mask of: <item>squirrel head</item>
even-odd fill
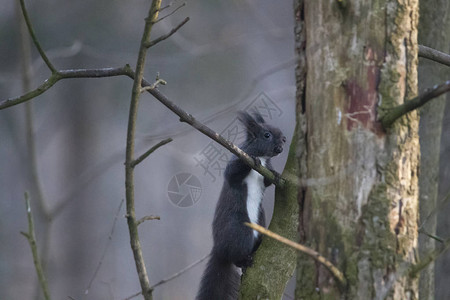
[[[253,116],[245,112],[239,112],[238,117],[239,119],[245,127],[247,132],[247,139],[241,147],[247,154],[257,157],[272,157],[280,154],[283,150],[283,146],[286,141],[286,138],[281,131],[281,130],[266,123],[262,116],[257,112],[253,113]]]

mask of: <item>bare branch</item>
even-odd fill
[[[418,56],[421,57],[432,60],[439,63],[449,66],[450,66],[450,55],[440,51],[434,49],[423,45],[419,45],[419,49]]]
[[[172,138],[168,138],[160,142],[154,146],[152,147],[138,158],[135,160],[131,162],[131,167],[133,168],[140,163],[151,154],[159,148],[164,145],[172,141]]]
[[[156,21],[156,23],[161,21],[172,15],[178,11],[178,10],[186,5],[186,2],[183,3],[173,10],[172,12],[165,16],[160,18]],[[162,10],[163,9],[159,10],[162,11]]]
[[[156,88],[152,89],[145,89],[164,105],[180,117],[180,121],[185,122],[223,146],[242,160],[252,168],[267,178],[276,185],[282,187],[286,181],[277,172],[273,172],[262,166],[257,164],[251,157],[235,145],[202,123],[197,120],[190,114],[186,112],[176,105]],[[127,76],[134,80],[135,74],[128,64],[126,66],[119,68],[83,69],[61,70],[54,74],[35,90],[18,97],[8,99],[0,103],[0,110],[28,101],[40,95],[46,91],[58,81],[62,79],[77,78],[98,78],[118,76]],[[153,85],[144,79],[142,79],[142,88],[150,87]],[[63,206],[58,206],[58,209],[54,209],[53,213],[60,210]]]
[[[435,85],[433,88],[425,90],[422,94],[410,100],[406,101],[402,104],[389,110],[380,120],[382,124],[385,129],[390,127],[397,119],[406,114],[422,106],[431,100],[438,97],[443,94],[450,91],[450,79],[444,83],[440,85]]]
[[[153,0],[147,16],[138,54],[134,79],[131,96],[127,131],[126,146],[125,169],[126,210],[127,214],[127,221],[130,237],[130,242],[140,283],[142,294],[145,300],[152,300],[153,297],[145,264],[138,232],[138,226],[135,214],[134,181],[134,168],[130,165],[134,162],[135,132],[138,107],[142,84],[144,70],[146,59],[147,48],[145,45],[149,43],[151,31],[154,24],[158,17],[161,6],[161,0]]]
[[[19,104],[25,102],[34,98],[40,95],[46,91],[51,87],[58,81],[61,79],[58,75],[57,73],[53,73],[46,81],[36,89],[18,97],[12,98],[5,100],[0,103],[0,110],[5,108]]]
[[[99,78],[125,75],[132,78],[135,76],[132,70],[128,64],[124,67],[118,68],[85,69],[61,70],[54,73],[37,88],[25,94],[18,97],[10,98],[0,102],[0,110],[25,102],[30,100],[44,93],[50,88],[57,82],[62,79],[75,78]]]
[[[36,271],[41,287],[43,291],[44,297],[47,300],[51,299],[49,291],[47,282],[38,253],[36,240],[34,226],[33,218],[29,200],[28,193],[25,193],[25,198],[27,214],[28,224],[28,233],[21,232],[27,239],[30,246]]]
[[[283,179],[279,173],[270,170],[261,165],[256,163],[254,159],[235,145],[205,125],[198,121],[190,114],[189,114],[171,101],[156,88],[147,91],[151,94],[164,105],[180,117],[180,122],[186,122],[196,129],[220,144],[237,156],[253,169],[265,177],[277,186],[282,187],[285,183],[285,179]],[[150,86],[149,82],[142,80],[142,86]]]
[[[145,216],[138,220],[137,222],[137,226],[138,226],[144,222],[146,221],[155,220],[160,220],[160,216],[155,216],[151,215],[149,216]]]
[[[191,19],[188,17],[186,17],[183,21],[170,31],[169,33],[162,36],[152,41],[145,43],[145,47],[148,48],[149,48],[166,39],[173,35],[176,32],[185,24]]]
[[[20,4],[22,9],[22,12],[28,28],[28,30],[35,45],[40,55],[52,73],[56,73],[56,69],[52,64],[46,55],[39,42],[37,39],[33,28],[24,3],[24,0],[20,0]]]
[[[292,241],[277,234],[257,224],[244,222],[244,224],[249,227],[263,234],[280,242],[296,249],[309,256],[321,264],[329,270],[329,271],[339,283],[343,287],[347,286],[347,282],[343,273],[333,264],[323,256],[314,250],[305,246]]]

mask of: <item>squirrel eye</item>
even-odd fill
[[[267,139],[271,137],[271,136],[270,132],[265,132],[264,135],[265,138]]]

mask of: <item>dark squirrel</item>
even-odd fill
[[[250,222],[265,226],[265,215],[261,202],[266,188],[271,182],[252,169],[235,155],[229,162],[224,173],[224,184],[216,208],[212,228],[214,242],[210,258],[202,278],[196,300],[232,300],[237,299],[240,282],[240,276],[237,267],[244,269],[252,265],[252,256],[261,243],[261,237],[259,233],[244,225],[244,222]],[[247,138],[240,148],[268,169],[272,169],[270,158],[281,153],[286,139],[280,130],[267,124],[259,113],[255,113],[253,117],[246,112],[239,112],[239,119],[246,128]]]

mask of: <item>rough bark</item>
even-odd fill
[[[421,166],[419,179],[420,195],[420,217],[422,226],[421,230],[435,235],[437,218],[435,213],[438,194],[439,162],[442,123],[445,107],[445,94],[421,108],[420,113],[420,124],[419,129],[421,156]],[[450,30],[443,30],[450,27],[450,2],[445,0],[420,1],[419,43],[424,45],[447,53],[450,49]],[[446,67],[426,59],[421,59],[419,70],[419,89],[423,90],[447,79],[445,75],[449,74]],[[434,263],[432,263],[421,272],[419,284],[419,299],[434,299],[434,286],[435,272]],[[420,257],[429,253],[435,248],[435,240],[422,233],[419,237],[419,251]]]
[[[300,231],[306,244],[328,258],[344,272],[348,282],[347,287],[338,286],[332,276],[320,265],[304,257],[299,265],[297,274],[302,284],[297,286],[296,299],[416,299],[418,295],[418,279],[409,279],[404,271],[407,265],[415,262],[414,252],[417,246],[418,194],[418,168],[419,158],[418,135],[418,117],[416,112],[412,112],[396,122],[390,130],[384,131],[378,121],[378,115],[417,94],[417,38],[418,0],[407,1],[331,1],[305,1],[305,15],[307,72],[305,105],[307,138],[307,186],[301,219]]]

